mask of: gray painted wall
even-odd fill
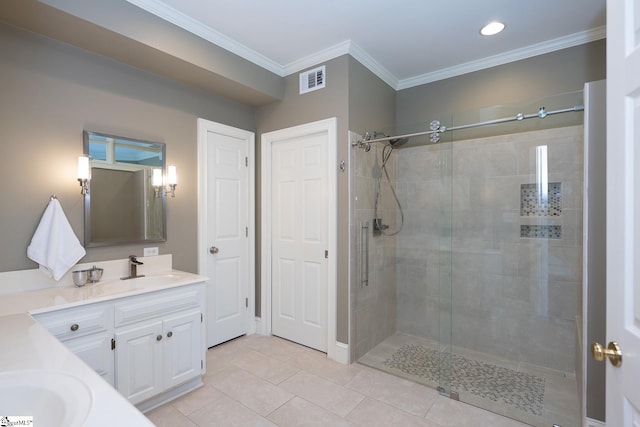
[[[285,91],[283,101],[257,109],[256,118],[257,133],[256,138],[256,192],[257,196],[256,207],[257,230],[256,249],[256,260],[260,260],[261,252],[260,196],[261,188],[260,180],[261,172],[260,162],[261,136],[264,133],[304,124],[337,116],[338,128],[338,159],[345,159],[348,142],[347,136],[349,119],[348,79],[349,67],[349,56],[342,56],[326,63],[326,88],[299,95],[299,77],[298,73],[285,77]],[[338,175],[338,236],[347,235],[348,219],[348,191],[346,178]],[[348,246],[345,239],[338,239],[338,295],[344,295],[348,288]],[[337,306],[338,314],[337,337],[340,342],[348,342],[347,324],[339,320],[348,318],[348,301],[338,296]],[[260,317],[260,265],[257,261],[256,270],[256,315]]]
[[[173,80],[187,84],[205,91],[251,105],[263,105],[281,99],[283,82],[280,76],[236,55],[154,15],[124,0],[84,0],[80,2],[73,0],[3,0],[0,4],[0,21],[28,30],[113,59]]]
[[[0,105],[0,168],[6,184],[3,193],[5,203],[0,212],[0,271],[7,271],[37,268],[26,256],[26,250],[51,194],[57,195],[74,231],[83,242],[83,200],[76,177],[77,156],[83,151],[82,133],[83,129],[167,143],[167,160],[178,165],[178,183],[176,198],[168,198],[167,217],[168,242],[158,245],[161,253],[173,253],[175,268],[196,273],[196,247],[197,175],[196,167],[197,138],[196,119],[200,117],[249,130],[254,128],[254,108],[196,90],[70,46],[5,25],[0,23],[0,91],[2,98]],[[89,248],[83,262],[122,258],[130,254],[142,254],[143,245]]]
[[[362,134],[367,131],[380,130],[394,125],[395,121],[396,97],[396,91],[389,86],[356,60],[349,56],[349,130]]]
[[[258,143],[256,149],[257,154],[256,187],[258,198],[256,205],[259,211],[260,201],[260,135],[265,133],[332,117],[338,117],[338,160],[348,161],[350,147],[347,133],[349,129],[370,130],[393,124],[395,103],[395,91],[358,62],[347,55],[326,62],[326,88],[300,95],[298,73],[285,78],[285,94],[282,102],[275,103],[258,109],[256,116],[257,137]],[[338,177],[337,181],[338,209],[338,244],[337,336],[338,341],[347,343],[349,335],[349,242],[347,238],[349,234],[349,212],[348,173],[337,173]],[[260,287],[258,271],[256,284],[257,306],[259,303]],[[256,244],[257,250],[256,259],[260,260],[260,242]],[[258,223],[258,240],[261,232]],[[260,212],[256,212],[256,217],[260,219]],[[255,308],[259,316],[260,306]]]
[[[568,92],[581,91],[585,82],[604,79],[606,71],[606,44],[604,39],[586,44],[527,59],[400,91],[397,95],[396,122],[397,126],[412,126],[423,123],[426,127],[431,120],[445,118],[453,114],[505,104],[514,104],[543,98]]]

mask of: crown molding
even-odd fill
[[[321,63],[338,57],[350,53],[351,41],[347,40],[307,56],[291,62],[288,64],[284,65],[285,75],[289,75],[317,65]]]
[[[263,55],[200,22],[157,0],[125,0],[128,2],[160,18],[239,56],[282,77],[287,75],[283,66]]]
[[[353,58],[357,60],[374,74],[395,90],[397,90],[399,82],[398,78],[383,66],[364,50],[354,43],[352,43],[350,54]]]
[[[606,37],[606,27],[602,26],[597,28],[554,39],[478,60],[446,68],[422,75],[400,80],[395,90],[401,90],[481,70],[540,55],[602,39]]]
[[[349,39],[323,50],[285,65],[287,75],[295,73],[346,54],[350,55],[373,73],[380,78],[390,86],[395,89],[398,84],[398,79],[371,56],[366,51]]]
[[[167,5],[159,0],[125,0],[128,2],[154,15],[202,38],[282,77],[295,73],[346,54],[350,55],[395,90],[401,90],[489,68],[602,39],[606,37],[606,27],[604,26],[547,41],[511,51],[404,79],[399,79],[377,61],[363,49],[349,39],[345,41],[285,65],[280,64],[240,43]]]

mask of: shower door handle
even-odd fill
[[[369,226],[368,222],[363,222],[365,223],[361,223],[360,232],[360,260],[359,264],[360,268],[360,287],[368,286],[369,261]]]

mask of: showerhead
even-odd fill
[[[391,139],[389,140],[389,144],[395,148],[396,147],[406,144],[409,140],[409,138],[407,137],[401,137],[403,138],[399,138]]]

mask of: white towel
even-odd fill
[[[73,231],[58,200],[53,198],[49,203],[27,249],[27,256],[40,265],[40,270],[57,281],[87,253]]]

